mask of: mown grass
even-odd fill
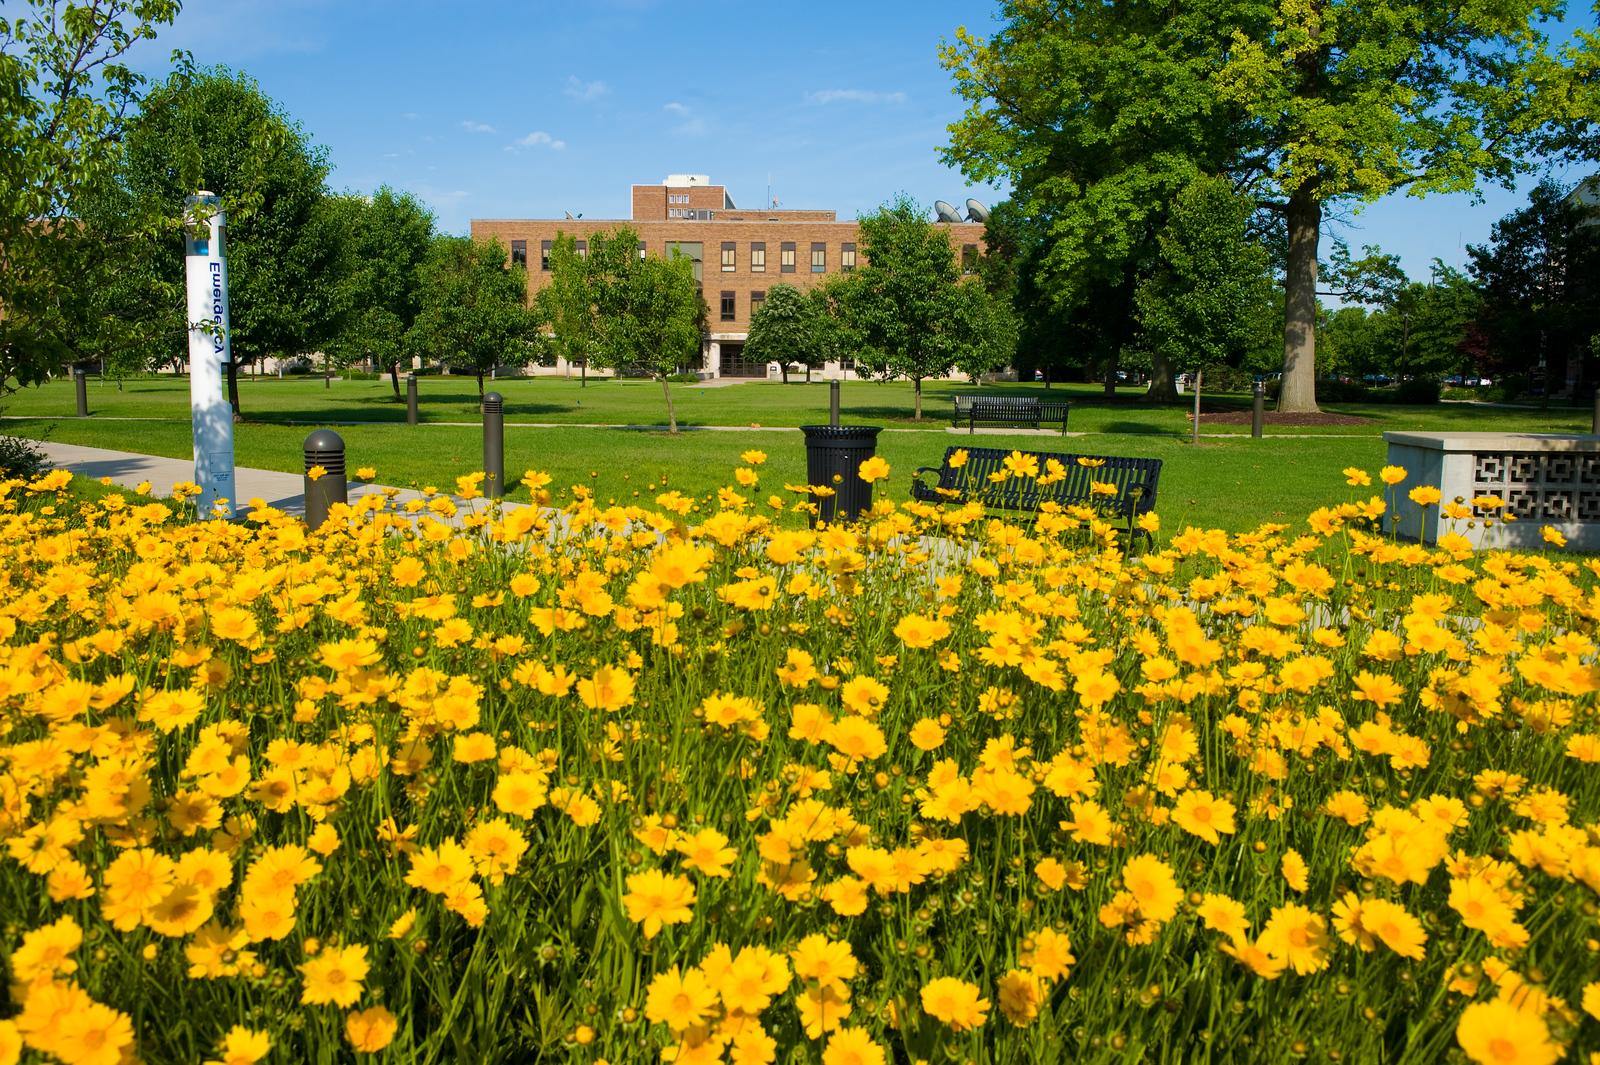
[[[1374,470],[1384,459],[1384,446],[1378,438],[1215,439],[1196,447],[1174,435],[1098,435],[1063,438],[1026,435],[977,435],[891,431],[880,434],[878,452],[892,464],[893,476],[878,489],[899,502],[909,497],[909,475],[919,466],[938,466],[948,446],[978,446],[1161,458],[1164,464],[1156,509],[1169,530],[1192,524],[1236,530],[1253,528],[1262,522],[1296,521],[1344,488],[1339,470],[1351,464]],[[774,493],[795,500],[782,486],[806,481],[804,438],[794,431],[684,432],[675,437],[664,432],[581,428],[510,428],[506,434],[506,466],[513,480],[528,468],[552,473],[557,488],[590,484],[601,499],[651,502],[662,484],[697,496],[725,484],[740,452],[758,448],[770,456],[752,498],[763,500]],[[374,466],[380,484],[451,487],[456,476],[482,468],[482,433],[474,427],[384,425],[342,426],[350,468]],[[181,421],[120,422],[68,419],[7,421],[4,431],[37,438],[179,458],[192,454],[189,424]],[[299,473],[306,427],[246,422],[235,429],[236,463],[242,466]],[[526,491],[518,487],[511,498],[526,499]]]
[[[583,388],[576,379],[546,378],[491,381],[487,385],[505,396],[507,422],[654,426],[666,423],[661,386],[653,381],[596,379]],[[405,423],[405,408],[387,381],[336,380],[326,389],[321,379],[245,379],[241,383],[241,407],[247,420],[278,424]],[[1369,419],[1365,424],[1296,428],[1293,435],[1377,435],[1393,429],[1588,432],[1590,411],[1557,406],[1547,410],[1496,408],[1464,404],[1405,406],[1385,404],[1328,404],[1326,411]],[[797,381],[788,385],[767,382],[671,386],[680,425],[795,426],[827,420],[828,385]],[[1125,388],[1108,398],[1100,386],[1027,384],[981,385],[986,392],[1068,399],[1073,405],[1069,427],[1075,431],[1137,435],[1185,435],[1189,430],[1189,407],[1149,403],[1140,388]],[[958,382],[929,382],[924,385],[924,421],[914,421],[912,385],[898,382],[845,382],[842,391],[842,417],[849,422],[935,428],[948,422],[952,395],[974,391],[974,385]],[[147,377],[117,383],[91,379],[89,389],[93,416],[188,419],[189,395],[187,378]],[[423,422],[477,421],[479,414],[475,381],[465,377],[428,377],[421,380]],[[0,398],[3,414],[28,417],[72,417],[76,410],[71,381],[59,380]],[[1241,395],[1204,396],[1205,409],[1248,409],[1249,398]],[[1248,425],[1202,425],[1205,435],[1248,435]]]

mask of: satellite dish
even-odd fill
[[[936,200],[934,206],[938,221],[949,223],[959,223],[961,219],[960,214],[954,206],[943,200]]]
[[[967,198],[966,204],[969,221],[987,223],[989,219],[989,210],[985,205],[973,198]]]

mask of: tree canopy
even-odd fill
[[[143,94],[145,80],[124,61],[130,50],[176,18],[180,5],[174,0],[113,0],[87,5],[48,1],[27,5],[17,18],[0,18],[0,132],[0,242],[5,259],[0,282],[0,389],[40,381],[67,361],[85,356],[79,328],[102,317],[108,308],[97,302],[106,274],[81,240],[78,201],[84,190],[97,183],[115,166],[125,125]],[[181,200],[163,213],[175,220],[183,209]],[[187,65],[186,56],[173,56],[181,68]]]
[[[347,196],[330,198],[327,209],[339,231],[335,236],[342,258],[336,310],[337,330],[327,348],[338,362],[347,364],[370,358],[389,369],[398,396],[398,363],[404,351],[405,337],[422,309],[421,267],[429,252],[434,231],[433,214],[412,195],[381,186],[371,197]]]
[[[527,280],[523,267],[509,264],[505,247],[496,241],[476,241],[469,237],[436,236],[420,269],[420,309],[406,339],[407,347],[448,366],[474,374],[481,396],[485,373],[502,364],[521,365],[529,361],[536,320],[526,306]]]
[[[1321,0],[1284,6],[1251,0],[1179,0],[1175,3],[1010,0],[1002,5],[1003,27],[988,40],[959,29],[942,56],[969,108],[952,127],[944,157],[976,181],[1010,180],[1024,209],[1048,220],[1051,245],[1045,263],[1056,300],[1081,304],[1099,279],[1123,277],[1160,228],[1155,218],[1197,174],[1221,174],[1256,203],[1275,212],[1286,232],[1283,410],[1315,410],[1315,335],[1318,244],[1325,205],[1337,201],[1369,202],[1397,190],[1413,195],[1473,189],[1483,179],[1506,183],[1537,165],[1533,151],[1555,131],[1585,124],[1583,71],[1592,66],[1594,41],[1585,35],[1555,47],[1541,24],[1562,5],[1530,0],[1466,6],[1410,0]]]
[[[963,283],[947,232],[927,219],[927,210],[904,195],[859,220],[859,232],[865,263],[836,290],[847,327],[862,346],[855,359],[858,367],[883,376],[908,378],[913,382],[915,417],[921,418],[922,380],[943,374],[958,364],[992,367],[998,347],[992,330],[1000,319],[982,282],[975,278]]]
[[[116,175],[118,192],[135,212],[157,212],[177,204],[200,188],[218,194],[227,213],[230,340],[232,360],[228,365],[230,401],[238,415],[237,367],[271,356],[286,357],[319,350],[333,340],[337,328],[342,265],[340,231],[326,204],[327,155],[246,75],[215,67],[195,73],[179,72],[149,94],[138,120],[131,124]],[[155,278],[183,277],[181,234],[174,228],[150,234],[134,254],[146,258],[145,275]],[[181,298],[168,309],[183,334]]]

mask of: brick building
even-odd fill
[[[777,364],[755,363],[742,358],[751,316],[771,286],[782,283],[808,289],[832,274],[854,270],[858,261],[856,221],[839,221],[832,210],[739,209],[723,186],[712,184],[705,175],[672,175],[660,184],[632,186],[630,219],[473,219],[470,232],[475,239],[499,239],[514,262],[527,265],[531,295],[550,281],[549,252],[558,233],[573,234],[582,253],[589,233],[627,225],[638,232],[644,254],[670,254],[674,249],[692,258],[708,307],[708,331],[703,342],[702,377],[777,377]],[[974,268],[982,247],[984,225],[974,222],[941,222],[965,270]],[[822,377],[848,376],[850,367],[830,363],[822,371]]]

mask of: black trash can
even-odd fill
[[[868,426],[802,426],[807,450],[807,484],[815,486],[825,486],[834,489],[834,494],[815,499],[819,512],[812,523],[852,520],[871,508],[872,485],[858,477],[860,463],[874,456],[876,439],[882,427]]]

